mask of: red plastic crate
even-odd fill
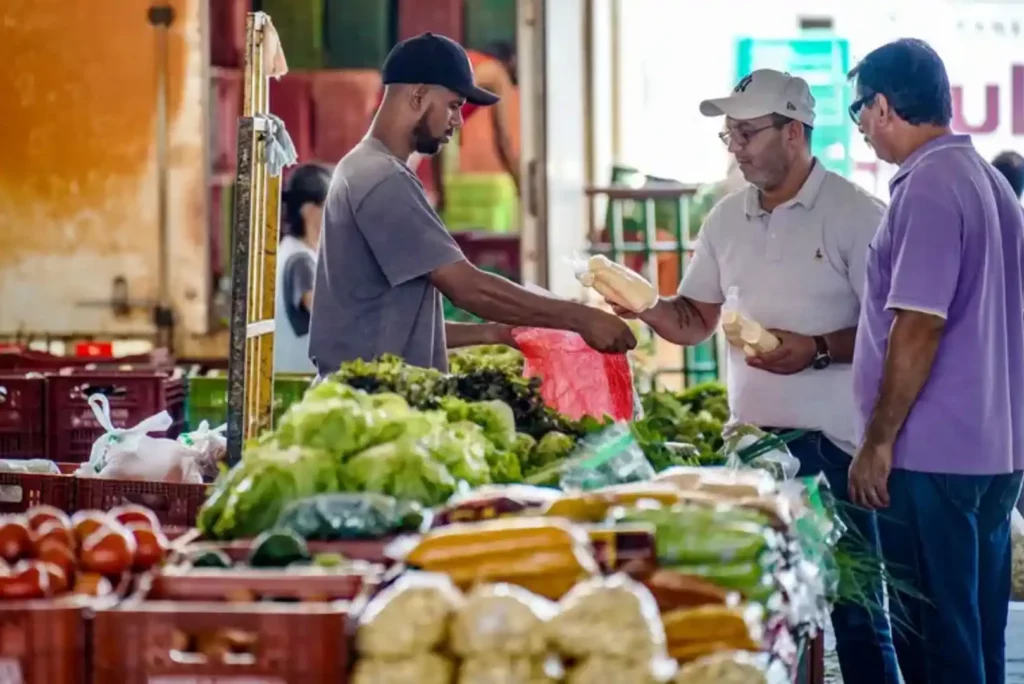
[[[403,40],[427,32],[444,35],[458,42],[462,43],[463,25],[463,0],[398,0],[398,39]]]
[[[498,235],[480,232],[466,231],[452,234],[469,262],[480,268],[499,272],[511,280],[519,283],[521,276],[521,266],[520,239],[518,235]]]
[[[75,370],[47,376],[46,409],[46,457],[54,461],[69,462],[80,462],[88,460],[93,444],[104,432],[87,401],[90,394],[103,393],[109,401],[113,427],[128,428],[163,410],[168,410],[174,423],[165,436],[175,438],[185,429],[185,403],[187,391],[185,380],[160,372],[123,371],[119,372],[84,371]]]
[[[0,682],[26,684],[84,684],[87,680],[87,627],[83,600],[74,597],[52,601],[6,602],[0,604]]]
[[[44,474],[0,472],[0,514],[14,514],[23,513],[34,506],[43,505],[50,505],[69,513],[75,512],[75,477],[70,474]]]
[[[75,481],[75,509],[108,511],[123,504],[137,504],[152,510],[163,526],[187,528],[195,525],[197,515],[207,496],[208,484],[198,484],[133,480],[119,480],[95,477],[77,477]]]
[[[282,119],[295,147],[299,164],[313,161],[313,106],[311,81],[307,74],[291,72],[280,79],[270,79],[270,111]]]
[[[210,0],[209,5],[210,27],[210,44],[211,64],[216,67],[238,68],[244,66],[246,16],[249,9],[250,0]]]
[[[46,380],[42,375],[31,373],[0,373],[0,458],[42,458],[45,454],[45,400]]]
[[[213,68],[211,75],[211,103],[213,110],[210,146],[214,173],[234,173],[236,165],[237,149],[238,120],[242,113],[243,99],[243,73],[239,70]]]
[[[0,352],[0,373],[32,371],[42,372],[47,371],[55,371],[66,368],[86,368],[106,366],[116,367],[128,365],[135,366],[145,366],[151,364],[152,358],[150,354],[142,354],[118,357],[108,356],[68,356],[56,355],[45,352],[26,350],[7,349]]]
[[[312,73],[313,121],[313,151],[316,159],[323,162],[336,163],[343,157],[365,136],[377,107],[382,86],[380,73],[375,70],[326,70]]]

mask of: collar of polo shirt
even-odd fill
[[[798,204],[807,209],[812,209],[819,195],[823,183],[828,172],[816,157],[812,165],[811,171],[802,187],[792,199],[782,204],[779,208],[789,207]],[[770,213],[764,210],[760,203],[760,192],[754,185],[749,185],[746,192],[745,205],[747,217],[761,216]]]

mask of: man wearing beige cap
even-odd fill
[[[678,344],[694,346],[714,334],[728,293],[735,292],[735,304],[741,313],[770,330],[781,343],[776,350],[748,358],[742,349],[730,347],[727,363],[730,407],[734,420],[774,431],[801,429],[807,432],[789,446],[801,463],[800,476],[824,474],[836,498],[847,500],[847,473],[855,448],[855,407],[852,388],[851,363],[862,294],[868,245],[880,224],[884,205],[844,178],[829,171],[811,154],[810,143],[815,119],[814,100],[804,79],[764,68],[745,76],[728,96],[700,103],[704,115],[725,118],[722,138],[748,185],[722,199],[707,216],[677,295],[667,298],[640,317],[661,336]],[[880,582],[858,603],[876,603],[877,610],[840,602],[831,614],[845,682],[897,683],[899,679],[889,624],[882,606],[883,595]],[[853,511],[848,517],[858,543],[877,549],[877,522],[870,511]]]

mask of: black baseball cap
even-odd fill
[[[499,102],[499,96],[475,85],[470,60],[463,47],[448,37],[428,32],[399,42],[386,57],[382,70],[382,81],[384,85],[397,84],[419,84],[443,86],[463,97],[470,103],[479,106],[489,106]]]

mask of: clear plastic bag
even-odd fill
[[[355,645],[361,656],[389,659],[403,659],[430,652],[444,645],[447,638],[450,620],[463,605],[463,596],[446,575],[411,571],[405,573],[371,599],[360,614]]]
[[[684,491],[694,491],[717,495],[730,499],[765,496],[775,493],[778,487],[776,480],[771,474],[762,470],[736,470],[729,468],[675,466],[657,474],[654,481],[669,483]]]
[[[757,468],[767,471],[778,480],[788,480],[796,477],[801,464],[792,454],[786,445],[788,435],[776,436],[750,424],[734,424],[727,427],[723,433],[724,443],[722,452],[726,457],[726,468]]]
[[[319,495],[293,502],[287,506],[278,519],[276,528],[290,529],[306,540],[329,541],[367,539],[377,539],[398,533],[419,531],[428,520],[429,514],[417,502],[401,502],[389,496],[371,493],[339,493]]]
[[[226,423],[216,428],[211,428],[208,422],[204,420],[200,424],[197,429],[191,432],[182,434],[178,437],[178,441],[192,450],[197,465],[203,477],[208,480],[214,479],[219,475],[221,462],[222,464],[227,456]]]
[[[560,478],[560,487],[566,491],[586,491],[616,485],[651,480],[656,473],[627,425],[619,423],[608,427],[585,440],[571,459],[563,465]]]
[[[436,684],[450,684],[455,670],[454,662],[438,653],[426,652],[396,659],[360,658],[356,663],[352,678],[352,684]]]
[[[463,658],[479,657],[491,654],[519,658],[543,658],[550,649],[545,624],[558,612],[556,604],[516,586],[508,584],[490,584],[479,586],[468,594],[452,625],[450,646],[454,653]]]
[[[552,641],[559,653],[571,659],[583,659],[593,656],[607,656],[648,663],[665,657],[666,639],[657,603],[647,588],[622,573],[606,577],[598,577],[579,583],[559,602],[560,612],[549,623]]]
[[[632,420],[634,413],[634,389],[630,365],[626,354],[605,354],[592,349],[577,333],[539,328],[517,328],[513,333],[516,343],[524,357],[524,376],[542,378],[541,395],[547,405],[574,420],[589,416],[599,419],[609,417],[615,420]]]
[[[584,287],[593,288],[608,302],[640,314],[656,305],[659,299],[659,294],[656,288],[642,276],[628,267],[610,260],[602,254],[588,257],[577,256],[572,262],[572,268],[577,279]]]
[[[149,433],[166,432],[173,424],[171,416],[165,411],[158,413],[129,428],[115,428],[111,422],[109,401],[104,394],[94,394],[87,399],[98,422],[106,432],[94,442],[89,460],[74,473],[79,476],[117,479],[199,483],[203,481],[193,451],[188,447],[172,439],[151,437]]]
[[[682,666],[676,676],[673,684],[783,684],[790,681],[785,669],[780,663],[773,663],[765,654],[755,654],[742,651],[725,651],[704,657]]]

